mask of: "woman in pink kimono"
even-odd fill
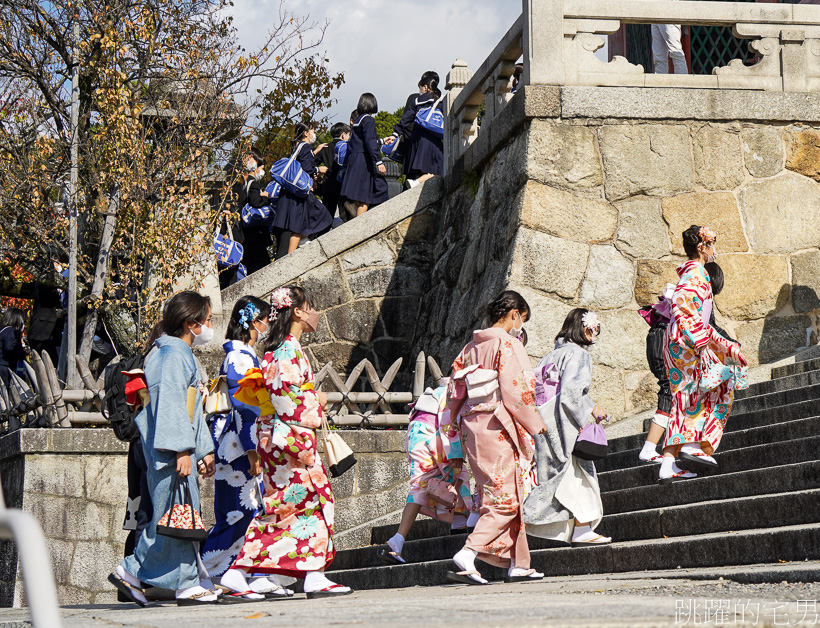
[[[262,400],[257,426],[258,452],[262,468],[264,487],[263,510],[248,526],[243,545],[233,565],[220,580],[222,585],[236,592],[248,591],[247,574],[275,574],[304,579],[304,590],[308,598],[335,597],[352,593],[350,588],[332,582],[323,574],[336,555],[333,542],[334,500],[327,473],[318,454],[315,430],[320,427],[327,398],[324,393],[313,389],[314,375],[300,344],[301,334],[316,332],[319,316],[306,292],[296,285],[276,289],[271,296],[271,321],[261,371],[254,374],[265,385],[253,393]],[[248,390],[252,388],[247,377],[239,383]]]
[[[453,364],[451,381],[447,392],[449,414],[443,415],[442,435],[452,440],[460,437],[475,480],[480,503],[480,516],[463,549],[453,557],[459,571],[446,574],[451,581],[469,584],[487,584],[475,567],[475,557],[493,565],[508,568],[507,582],[538,579],[544,576],[530,568],[530,556],[522,516],[522,506],[528,490],[532,486],[534,445],[532,435],[545,431],[546,427],[535,409],[535,378],[528,356],[520,339],[524,322],[529,319],[530,308],[521,295],[513,291],[504,291],[487,306],[488,329],[474,331],[472,341],[465,346]],[[460,460],[451,458],[456,476],[461,472]]]
[[[719,445],[732,406],[735,380],[732,376],[707,392],[703,391],[704,368],[710,363],[718,363],[726,367],[741,368],[747,364],[740,350],[740,345],[721,336],[709,323],[713,305],[713,295],[709,277],[703,265],[718,257],[715,249],[716,237],[710,228],[693,225],[683,233],[683,244],[689,260],[677,269],[680,279],[671,298],[672,318],[666,330],[664,357],[673,396],[673,407],[666,433],[664,456],[659,474],[659,483],[664,484],[695,477],[697,472],[717,468],[717,463],[712,455]]]

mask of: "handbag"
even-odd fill
[[[300,164],[296,158],[303,144],[299,142],[289,159],[283,158],[275,162],[271,169],[271,175],[273,180],[281,185],[286,191],[299,198],[307,197],[313,186],[313,181],[311,177],[305,173]]]
[[[573,451],[573,455],[579,458],[586,460],[593,461],[602,459],[606,457],[608,453],[608,441],[603,427],[595,421],[590,421],[580,430]]]
[[[181,540],[185,540],[198,542],[203,541],[207,538],[208,532],[201,519],[199,512],[193,508],[189,485],[187,477],[182,484],[180,476],[176,475],[173,485],[170,500],[169,508],[157,524],[156,530],[157,534]],[[183,503],[176,502],[179,487],[182,486]]]
[[[403,155],[399,149],[401,142],[401,138],[398,136],[392,144],[382,144],[380,151],[383,156],[388,159],[395,162],[400,163],[403,161]]]
[[[716,389],[726,382],[732,380],[731,385],[734,390],[735,384],[735,371],[745,369],[745,367],[726,365],[719,361],[717,357],[711,349],[706,348],[702,351],[700,361],[700,378],[698,384],[698,390],[702,393],[707,393]],[[745,375],[746,387],[748,387],[748,372],[746,371]]]
[[[204,411],[206,415],[223,414],[230,412],[232,405],[230,399],[227,379],[225,375],[220,375],[212,381],[205,399]]]
[[[226,219],[227,229],[226,235],[220,234],[220,230],[221,224],[218,224],[214,234],[214,248],[216,255],[218,268],[228,268],[240,264],[242,260],[244,251],[242,245],[234,240],[232,230]]]
[[[453,509],[456,505],[459,495],[455,486],[439,478],[433,478],[427,482],[427,495],[436,502],[448,509]]]
[[[244,264],[241,263],[237,265],[236,280],[237,282],[243,280],[247,275],[247,269]]]
[[[322,420],[322,438],[323,446],[331,477],[338,477],[354,466],[357,462],[351,449],[342,439],[338,433],[330,431],[326,418],[323,413]]]
[[[432,106],[421,109],[416,113],[414,122],[422,128],[435,135],[443,138],[444,134],[444,114],[437,108],[444,97],[444,93],[435,102]]]

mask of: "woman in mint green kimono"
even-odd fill
[[[198,543],[156,534],[157,523],[168,509],[172,489],[176,476],[188,482],[192,503],[197,511],[200,507],[198,483],[191,475],[196,467],[204,478],[214,474],[213,443],[203,416],[202,387],[197,362],[191,349],[192,345],[203,345],[212,339],[210,300],[192,291],[185,291],[173,296],[166,304],[160,325],[163,335],[156,340],[145,361],[144,370],[150,401],[136,419],[147,467],[147,477],[153,508],[153,519],[142,533],[133,555],[126,557],[108,578],[125,596],[141,606],[145,606],[146,600],[141,587],[145,585],[175,590],[178,605],[187,605],[217,602],[217,593],[200,585],[200,580],[209,577],[199,564]]]

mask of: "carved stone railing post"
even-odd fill
[[[524,17],[523,40],[524,69],[521,79],[521,85],[565,85],[564,75],[563,38],[564,0],[522,0]]]
[[[445,87],[448,91],[445,101],[445,149],[447,156],[448,171],[463,152],[462,129],[462,118],[460,114],[457,120],[452,114],[452,107],[454,102],[473,76],[473,72],[467,68],[467,63],[459,57],[453,63],[447,75]]]

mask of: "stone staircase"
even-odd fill
[[[633,572],[647,570],[664,572],[664,577],[677,574],[741,579],[756,571],[758,579],[778,581],[791,577],[802,581],[820,579],[820,543],[820,358],[772,369],[772,380],[758,383],[739,393],[722,443],[716,457],[720,465],[719,473],[667,486],[656,485],[658,465],[639,465],[636,459],[646,433],[610,440],[610,456],[597,463],[605,515],[598,531],[617,539],[612,545],[592,548],[549,548],[545,541],[530,536],[533,566],[548,576]],[[454,566],[449,558],[463,546],[466,535],[449,535],[448,526],[428,519],[418,519],[402,552],[409,565],[387,567],[376,558],[377,545],[385,542],[398,529],[396,525],[373,528],[370,546],[338,552],[333,568],[333,579],[358,589],[386,588],[446,584],[446,571]],[[503,571],[479,562],[484,576],[496,581],[504,575]]]

